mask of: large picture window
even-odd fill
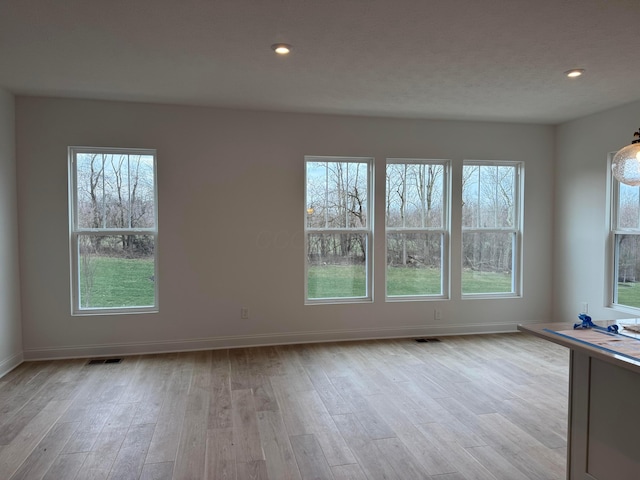
[[[372,158],[305,157],[306,172],[305,205],[306,289],[306,302],[311,303],[321,303],[341,301],[366,301],[372,299],[371,274],[371,253],[372,249],[371,220],[371,187],[373,162]]]
[[[462,191],[462,295],[516,295],[520,293],[520,274],[522,207],[522,164],[513,162],[479,162],[465,161],[463,166]]]
[[[611,244],[613,248],[613,258],[612,305],[640,309],[640,187],[620,183],[612,176],[611,191]]]
[[[77,314],[138,312],[156,311],[158,307],[157,284],[158,280],[156,256],[157,242],[156,155],[155,150],[69,147],[70,193],[70,238],[72,294],[72,313]]]
[[[409,299],[413,297],[431,297],[442,298],[446,295],[448,256],[448,165],[447,161],[394,159],[387,159],[386,171],[385,221],[386,225],[386,294],[389,299]]]

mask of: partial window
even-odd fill
[[[613,294],[612,303],[623,307],[640,308],[640,187],[620,183],[611,175],[612,180],[611,191],[611,232],[613,251]]]
[[[158,231],[157,227],[156,150],[69,147],[70,180],[70,244],[72,275],[72,313],[79,314],[137,312],[156,311],[158,307],[157,288],[158,277],[156,255]]]
[[[385,199],[386,239],[386,294],[389,299],[406,299],[432,297],[441,298],[446,297],[445,285],[448,285],[447,266],[449,236],[448,227],[448,162],[438,160],[388,159],[386,167],[386,195]]]
[[[520,275],[522,208],[522,164],[509,162],[479,162],[465,161],[463,168],[462,203],[462,295],[515,295],[520,293]]]
[[[372,300],[371,271],[372,234],[371,229],[371,190],[373,158],[327,157],[305,157],[306,173],[305,206],[306,290],[306,302],[311,303],[367,301]]]

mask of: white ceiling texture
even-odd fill
[[[136,0],[0,0],[0,87],[17,94],[167,103],[249,109],[435,119],[461,119],[555,124],[640,99],[640,0]],[[292,44],[295,50],[287,57],[276,56],[270,46],[278,41]],[[563,72],[573,68],[587,69],[582,77],[568,80]]]

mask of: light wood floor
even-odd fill
[[[441,343],[418,343],[409,339],[238,349],[128,357],[120,364],[86,366],[86,360],[25,363],[0,380],[0,480],[43,479],[49,480],[112,479],[164,480],[169,479],[272,479],[524,480],[529,479],[553,480],[565,477],[566,450],[568,350],[523,334],[443,337]]]

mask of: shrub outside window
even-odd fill
[[[386,227],[386,290],[387,298],[396,300],[428,297],[443,298],[449,293],[444,291],[448,276],[449,211],[448,204],[448,162],[436,160],[400,159],[387,159],[386,171],[385,221]]]
[[[79,147],[69,147],[70,244],[72,303],[72,314],[94,314],[152,312],[158,309],[156,252],[158,231],[157,226],[156,150]]]
[[[372,301],[371,268],[372,236],[371,227],[371,190],[373,158],[327,157],[306,156],[305,161],[306,172],[305,193],[305,242],[306,264],[305,297],[307,303],[324,303],[366,301]]]
[[[462,296],[480,295],[501,296],[520,295],[520,280],[521,246],[523,163],[514,162],[487,162],[465,161],[463,166],[462,193]]]

